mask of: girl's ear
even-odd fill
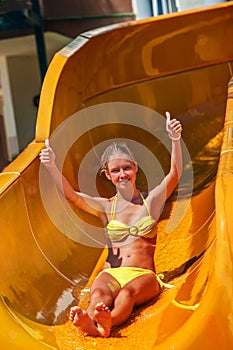
[[[108,170],[105,170],[104,172],[107,179],[110,180],[111,180],[110,174],[109,174]]]
[[[137,174],[138,171],[138,165],[136,161],[134,164],[135,166],[135,170]]]

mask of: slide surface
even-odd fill
[[[233,238],[232,204],[233,182],[233,84],[231,79],[233,68],[233,4],[226,3],[207,8],[101,28],[81,35],[54,56],[45,78],[41,94],[35,138],[27,147],[0,175],[0,218],[1,234],[0,257],[0,344],[2,349],[65,349],[179,349],[229,349],[233,347]],[[98,173],[99,155],[107,143],[116,138],[126,140],[133,148],[139,159],[139,185],[143,190],[154,185],[163,177],[169,166],[170,142],[166,135],[164,113],[168,110],[183,123],[182,145],[184,156],[184,172],[178,188],[167,202],[158,223],[158,234],[155,261],[157,272],[164,284],[164,289],[159,299],[135,311],[127,323],[114,331],[109,339],[83,337],[66,317],[69,307],[78,301],[84,308],[88,302],[89,285],[106,259],[104,231],[97,220],[71,207],[57,191],[46,171],[40,164],[38,155],[43,146],[48,137],[57,154],[57,164],[74,187],[87,193],[111,196],[113,189]]]

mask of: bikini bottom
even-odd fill
[[[157,278],[156,274],[152,270],[135,267],[119,267],[115,268],[107,268],[103,270],[98,274],[97,278],[103,273],[107,273],[109,274],[117,281],[121,288],[123,288],[126,284],[130,282],[136,278],[147,274],[152,274]]]

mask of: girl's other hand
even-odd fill
[[[180,138],[182,131],[182,124],[176,119],[171,119],[170,113],[168,112],[166,112],[166,129],[170,138],[175,140]]]
[[[52,149],[49,144],[49,140],[47,138],[45,141],[45,148],[42,149],[39,155],[39,156],[41,163],[47,167],[52,167],[54,165],[55,161],[55,154],[53,150]]]

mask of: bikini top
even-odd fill
[[[106,227],[106,233],[109,239],[113,242],[118,242],[126,238],[130,235],[138,237],[153,238],[156,234],[156,230],[154,230],[151,233],[152,227],[157,223],[151,215],[147,204],[144,198],[140,192],[140,195],[147,210],[149,216],[145,216],[138,221],[135,225],[127,225],[117,220],[115,220],[116,206],[118,195],[116,194],[113,201],[111,211],[111,219]]]

